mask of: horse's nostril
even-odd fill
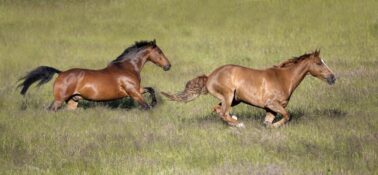
[[[335,78],[334,74],[331,74],[331,75],[327,77],[327,80],[328,84],[332,85],[333,84],[334,84],[336,80],[336,76]]]
[[[334,82],[336,79],[336,78],[332,73],[331,77]]]
[[[170,69],[171,65],[169,64],[170,65],[166,65],[162,68],[166,71],[168,71]]]

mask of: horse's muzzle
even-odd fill
[[[166,71],[170,70],[171,66],[170,64],[163,66],[163,70]]]
[[[333,74],[329,75],[326,79],[328,84],[331,85],[335,84],[336,78],[334,75],[335,74]]]

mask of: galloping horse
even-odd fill
[[[241,102],[261,108],[265,109],[267,113],[264,122],[268,127],[278,127],[289,121],[289,114],[285,108],[289,101],[292,94],[307,74],[309,74],[325,81],[331,85],[335,83],[336,79],[332,72],[320,57],[320,50],[315,52],[290,59],[270,68],[262,70],[258,70],[235,65],[225,65],[218,68],[208,75],[199,76],[187,82],[185,90],[173,95],[163,92],[161,93],[173,101],[186,102],[191,101],[200,95],[209,93],[217,98],[221,101],[218,105],[214,107],[214,111],[226,122],[231,126],[244,127],[243,123],[237,121],[237,118],[230,115],[231,107],[237,105]],[[284,118],[272,124],[277,113],[281,114]]]
[[[168,71],[171,66],[169,61],[161,50],[156,44],[155,40],[153,41],[145,41],[137,42],[128,48],[119,56],[109,64],[105,69],[95,70],[76,68],[67,70],[62,72],[52,67],[45,66],[41,66],[33,70],[19,80],[24,80],[18,87],[22,87],[21,94],[24,96],[31,84],[39,81],[38,85],[41,85],[50,81],[55,73],[59,74],[54,83],[53,93],[55,98],[49,109],[54,111],[58,110],[66,101],[68,109],[77,109],[78,101],[81,99],[96,101],[105,101],[123,98],[129,96],[140,104],[143,109],[149,109],[150,107],[145,101],[142,95],[142,93],[148,92],[152,99],[151,106],[156,105],[156,99],[153,88],[149,87],[141,88],[141,78],[140,73],[146,61],[150,61]]]

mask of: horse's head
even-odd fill
[[[153,43],[154,43],[150,50],[148,60],[161,67],[166,71],[168,71],[170,69],[171,65],[169,61],[160,48],[156,45],[156,41],[154,39]]]
[[[313,76],[325,81],[330,85],[334,84],[336,80],[336,78],[332,71],[330,69],[325,63],[323,59],[320,58],[320,50],[317,50],[311,54],[309,64],[309,73]]]

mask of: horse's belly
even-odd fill
[[[236,95],[235,99],[236,99],[243,102],[247,103],[251,105],[263,108],[264,106],[262,98],[260,98],[260,94],[249,91],[248,93],[238,92],[238,90],[236,90]]]
[[[79,90],[79,94],[84,98],[90,100],[98,101],[113,100],[122,98],[128,96],[128,95],[125,90],[116,84],[111,83],[97,84],[89,83],[85,85]]]

